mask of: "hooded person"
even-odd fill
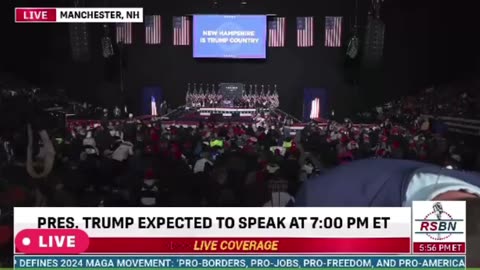
[[[155,176],[153,169],[147,169],[144,175],[142,186],[140,192],[140,205],[143,206],[147,207],[156,206],[158,203],[159,190],[157,184],[158,181]]]
[[[269,200],[262,207],[283,207],[291,205],[295,202],[295,198],[290,194],[288,193],[289,185],[288,181],[280,179],[274,179],[276,180],[271,180],[268,184]]]
[[[94,146],[88,145],[84,145],[83,151],[81,152],[80,156],[80,160],[83,161],[84,161],[90,157],[98,157],[99,155],[99,150]]]

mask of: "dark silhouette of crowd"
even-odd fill
[[[253,123],[200,122],[194,127],[167,125],[157,118],[147,119],[129,118],[125,120],[101,118],[96,121],[69,121],[65,128],[57,126],[56,116],[49,113],[42,117],[32,111],[21,113],[22,117],[2,121],[0,160],[0,232],[0,254],[11,254],[12,206],[145,206],[260,206],[269,207],[294,205],[296,193],[302,183],[315,175],[323,174],[331,168],[359,159],[374,158],[387,158],[420,160],[455,169],[480,170],[479,147],[471,142],[476,140],[462,135],[449,133],[447,127],[434,116],[443,115],[468,117],[478,116],[475,105],[479,102],[470,93],[451,91],[455,98],[445,98],[447,90],[428,89],[417,96],[406,98],[375,108],[372,112],[362,113],[350,119],[305,124],[301,131],[286,125],[286,117],[273,112],[260,112]],[[54,166],[47,176],[33,177],[25,168],[29,146],[33,155],[32,167],[41,167],[49,152],[48,145],[40,136],[34,134],[32,147],[27,145],[28,137],[26,126],[30,121],[34,131],[48,130],[54,150]],[[4,93],[3,105],[12,101],[10,93]]]

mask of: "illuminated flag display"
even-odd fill
[[[177,46],[181,46],[190,45],[190,18],[186,16],[177,16],[173,18],[173,45]]]
[[[342,17],[335,17],[327,16],[325,20],[325,46],[328,47],[339,47],[341,46],[342,24]]]
[[[297,17],[297,46],[300,47],[313,47],[314,45],[314,18],[312,17]]]
[[[269,20],[268,25],[268,31],[269,35],[268,44],[269,47],[284,47],[285,45],[285,17],[274,17]]]
[[[157,110],[156,101],[154,96],[151,96],[151,115],[153,116],[157,116]]]
[[[132,44],[132,23],[118,23],[116,26],[116,42],[119,43],[128,44]]]
[[[312,100],[311,107],[310,119],[316,119],[320,118],[320,99],[318,98],[314,98],[316,99]]]
[[[160,44],[161,42],[161,16],[159,15],[152,15],[150,16],[146,16],[145,19],[145,43],[148,44]]]

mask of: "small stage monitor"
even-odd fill
[[[266,59],[267,15],[193,15],[193,58],[220,58],[243,59]]]

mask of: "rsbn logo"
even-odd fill
[[[424,219],[418,219],[415,221],[420,221],[420,230],[415,233],[420,234],[425,234],[433,240],[441,241],[446,239],[450,237],[454,234],[463,234],[463,231],[457,231],[458,223],[465,221],[462,219],[456,219],[449,213],[444,210],[442,205],[439,201],[433,204],[433,211],[427,214]]]

